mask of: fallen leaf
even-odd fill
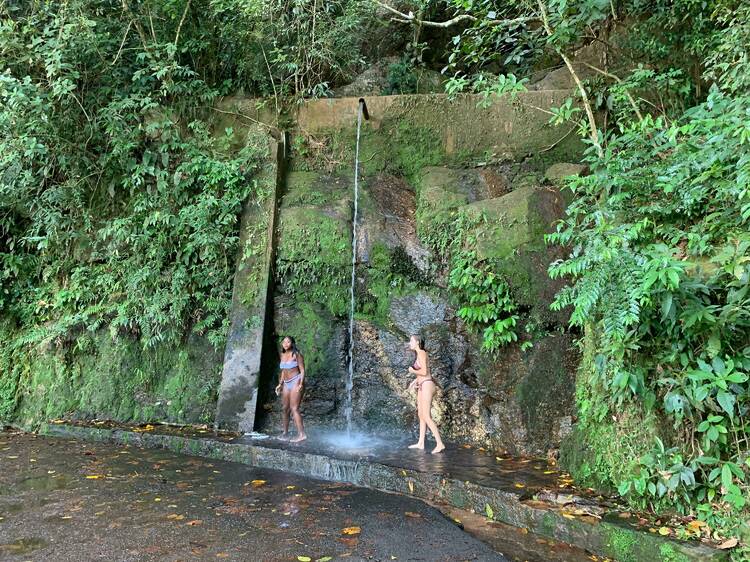
[[[361,532],[361,528],[357,526],[352,526],[354,527],[347,527],[342,530],[342,534],[349,535],[359,535]]]
[[[551,470],[546,470],[548,471],[544,471],[543,474],[547,475],[552,474],[554,474],[555,471]]]
[[[310,557],[306,556],[297,556],[297,560],[300,562],[311,562],[312,559]]]
[[[104,478],[104,475],[98,474],[94,474],[96,475],[88,475],[87,474],[86,479],[99,479]]]
[[[218,558],[228,558],[229,556],[229,554],[225,552],[220,552],[216,554],[217,559]]]
[[[521,483],[516,483],[514,484],[516,488],[525,488],[525,485]]]
[[[421,514],[413,512],[407,511],[406,510],[405,514],[407,517],[416,518],[420,518],[422,517]]]
[[[266,485],[266,480],[256,479],[251,482],[251,485],[254,487],[259,487],[264,485],[265,483]]]
[[[316,562],[328,562],[332,560],[332,557],[328,556],[324,556],[326,557],[319,558]]]
[[[180,521],[185,519],[185,516],[181,514],[171,514],[167,516],[168,519]]]
[[[414,491],[414,485],[412,481],[409,481],[408,484],[409,489],[412,494]]]
[[[671,532],[671,530],[667,527],[661,527],[657,530],[660,535],[665,536],[669,535]]]
[[[494,517],[494,513],[490,505],[488,504],[486,504],[485,509],[486,514],[489,519],[493,519]]]
[[[720,544],[717,548],[724,550],[725,549],[729,549],[733,548],[738,545],[739,540],[735,537],[734,537],[727,540]]]
[[[285,489],[289,490],[293,490],[297,487],[293,485],[289,485],[285,487],[287,488]]]

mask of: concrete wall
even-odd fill
[[[426,129],[439,141],[446,155],[478,156],[488,153],[500,158],[512,159],[545,150],[580,152],[582,145],[576,134],[569,134],[571,126],[557,127],[549,125],[550,108],[562,105],[571,94],[570,90],[546,90],[520,93],[514,97],[493,98],[490,107],[479,107],[482,97],[478,95],[461,95],[451,100],[446,94],[381,96],[365,98],[370,117],[366,127],[376,131],[395,122],[402,126]],[[289,121],[296,124],[292,128],[306,134],[320,134],[353,129],[356,125],[359,97],[311,100],[301,105],[289,117]],[[243,115],[250,119],[276,127],[279,122],[273,118],[274,112],[268,104],[258,109],[258,100],[242,98],[226,98],[221,105],[221,109],[232,113],[240,123]]]

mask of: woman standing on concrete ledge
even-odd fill
[[[436,440],[436,445],[431,454],[442,452],[445,448],[437,427],[431,416],[431,404],[436,388],[436,382],[432,377],[430,373],[427,353],[424,348],[424,338],[413,334],[409,341],[409,347],[416,355],[413,365],[409,367],[409,372],[416,376],[415,380],[409,385],[409,390],[417,389],[417,409],[419,420],[419,441],[408,447],[412,449],[424,449],[425,443],[426,428],[429,428]]]
[[[300,442],[306,439],[302,417],[299,411],[299,407],[304,393],[304,381],[305,371],[303,355],[298,351],[294,337],[286,336],[282,341],[279,357],[280,361],[280,374],[279,383],[276,388],[276,394],[282,396],[282,439],[286,439],[288,435],[289,417],[291,412],[297,431],[297,436],[289,441],[294,442]]]

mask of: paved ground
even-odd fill
[[[283,561],[332,559],[355,560],[507,560],[468,534],[436,510],[416,500],[348,486],[317,481],[274,471],[253,469],[244,465],[182,456],[160,450],[148,450],[6,432],[0,434],[0,560],[58,561],[213,560]]]

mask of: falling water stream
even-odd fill
[[[346,393],[345,413],[347,432],[347,437],[351,439],[352,429],[352,396],[354,365],[354,339],[353,335],[354,327],[355,297],[355,280],[357,253],[358,192],[359,174],[359,152],[361,127],[365,103],[361,98],[358,105],[357,124],[354,170],[354,202],[352,244],[351,279],[350,290],[350,306],[349,323],[348,376],[346,386]]]

